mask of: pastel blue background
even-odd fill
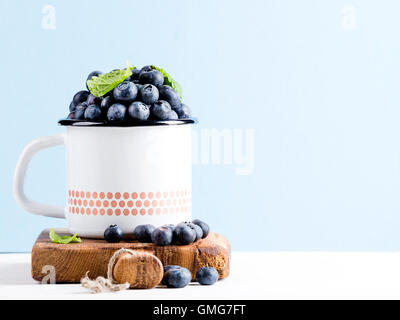
[[[81,89],[88,72],[99,69],[105,71],[124,66],[127,59],[134,65],[157,64],[169,71],[183,86],[185,100],[200,120],[198,129],[255,129],[255,169],[252,175],[237,176],[234,165],[193,165],[194,216],[207,220],[213,229],[227,236],[236,250],[400,250],[400,125],[400,82],[399,1],[353,1],[267,0],[225,1],[204,0],[198,1],[64,1],[0,0],[1,117],[0,135],[2,150],[0,160],[0,251],[29,251],[37,235],[44,227],[65,226],[66,221],[30,215],[17,207],[11,193],[13,171],[22,148],[35,137],[62,132],[63,128],[57,126],[57,119],[66,116],[72,94]],[[30,197],[44,202],[63,203],[65,191],[65,154],[62,147],[40,152],[33,160],[29,169],[26,190]],[[48,3],[56,8],[56,30],[45,30],[41,28],[42,9]],[[356,10],[356,28],[352,31],[342,27],[344,5],[352,5]]]

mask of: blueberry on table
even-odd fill
[[[75,111],[76,106],[74,102],[72,100],[69,106],[69,111],[71,112]]]
[[[161,72],[157,70],[152,70],[148,71],[141,71],[139,77],[139,81],[143,84],[151,84],[157,87],[163,85],[164,81],[164,78]]]
[[[194,229],[189,226],[185,223],[179,223],[175,228],[173,232],[174,239],[177,243],[185,245],[190,244],[194,242],[196,238],[196,233]]]
[[[172,107],[176,107],[180,105],[180,99],[178,94],[172,87],[165,85],[163,85],[158,88],[159,90],[159,92],[160,100],[164,100],[168,102]]]
[[[123,105],[118,103],[116,103],[109,107],[109,108],[107,112],[107,119],[110,121],[121,121],[125,119],[126,109],[127,108]]]
[[[155,228],[153,225],[149,224],[144,224],[146,225],[139,225],[134,229],[133,233],[135,237],[139,242],[146,243],[150,243],[152,242],[151,235]]]
[[[76,106],[75,112],[74,110],[75,115],[75,119],[80,120],[84,119],[84,114],[87,107],[88,106],[86,102],[83,102],[79,104]]]
[[[88,88],[87,81],[89,80],[94,76],[98,76],[102,74],[102,72],[100,71],[94,71],[89,74],[85,83],[86,85],[87,90]]]
[[[211,267],[203,267],[199,269],[196,274],[196,281],[197,281],[202,285],[211,285],[215,283],[218,279],[219,275],[217,270],[215,268]]]
[[[123,238],[124,235],[122,230],[119,226],[115,225],[111,225],[105,230],[104,234],[104,238],[107,242],[111,242],[115,243],[120,242]]]
[[[154,103],[151,108],[151,113],[158,119],[165,120],[169,119],[171,108],[170,104],[168,102],[161,100],[159,100]]]
[[[209,225],[204,222],[198,219],[196,219],[191,222],[196,225],[197,225],[202,229],[203,233],[202,239],[203,238],[207,237],[210,231]]]
[[[162,279],[161,284],[166,285],[165,276],[166,272],[170,270],[183,268],[181,266],[177,265],[167,265],[163,267],[163,270],[164,274]]]
[[[173,110],[176,112],[180,119],[185,119],[190,118],[191,114],[190,108],[187,105],[183,104],[179,104],[178,106],[173,107]]]
[[[95,121],[96,120],[100,120],[101,118],[102,113],[100,107],[94,104],[92,104],[87,107],[84,114],[84,118],[87,120]]]
[[[130,118],[137,120],[146,120],[148,119],[150,114],[150,110],[148,106],[145,104],[139,101],[135,101],[129,106],[128,111]]]
[[[83,90],[76,93],[73,98],[73,102],[76,106],[77,105],[81,103],[86,101],[90,93],[88,91],[84,90]]]
[[[151,235],[151,239],[154,244],[158,245],[163,246],[171,244],[173,235],[172,231],[168,228],[164,227],[161,227],[154,229]]]
[[[128,103],[132,102],[136,99],[138,91],[136,85],[132,82],[128,81],[124,81],[116,86],[113,91],[113,95],[114,99],[118,102]]]
[[[191,274],[189,270],[185,268],[181,267],[176,269],[173,268],[165,272],[163,282],[170,288],[182,288],[187,286],[191,281]]]
[[[142,101],[146,104],[150,105],[157,101],[159,98],[159,92],[157,88],[154,85],[150,84],[146,84],[142,86],[140,90],[140,95],[141,101]]]

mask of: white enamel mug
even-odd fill
[[[136,125],[122,126],[91,125],[87,123],[64,120],[59,123],[66,125],[66,133],[37,139],[27,145],[20,156],[15,172],[13,190],[16,201],[21,208],[34,214],[62,218],[67,218],[70,232],[83,237],[96,238],[103,238],[104,231],[109,225],[116,224],[120,226],[126,235],[131,234],[136,226],[142,224],[152,224],[157,226],[191,220],[191,125],[194,120],[160,121],[151,121]],[[67,183],[67,207],[42,204],[28,199],[24,192],[24,182],[26,169],[32,156],[41,149],[64,144],[66,145]]]

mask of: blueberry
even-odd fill
[[[71,120],[75,119],[75,112],[70,112],[68,116],[67,115],[67,119]]]
[[[140,73],[143,72],[148,72],[153,70],[152,66],[151,65],[147,65],[143,67],[142,67],[139,73],[139,77],[140,75]]]
[[[202,239],[203,235],[203,231],[202,231],[201,227],[193,223],[189,223],[189,226],[194,229],[196,233],[196,237],[195,241],[197,241],[201,239]]]
[[[169,224],[161,226],[164,227],[169,228],[172,232],[175,228],[175,225],[173,224]]]
[[[159,98],[159,92],[157,88],[154,85],[150,84],[146,84],[141,87],[140,92],[141,101],[142,101],[146,104],[150,105],[157,101]]]
[[[154,244],[158,245],[163,246],[171,244],[172,240],[173,233],[172,232],[169,228],[165,227],[160,227],[153,230],[153,231],[151,235],[151,239]]]
[[[184,104],[180,104],[177,106],[173,107],[173,110],[176,112],[180,119],[183,119],[190,118],[191,114],[191,112],[188,106]]]
[[[92,72],[88,75],[85,85],[86,83],[86,88],[88,89],[87,81],[89,80],[94,76],[98,76],[102,74],[102,72],[98,71],[94,71]]]
[[[71,112],[75,111],[76,106],[74,102],[72,100],[69,106],[69,111]]]
[[[122,230],[119,226],[115,225],[111,225],[105,230],[104,235],[104,239],[108,242],[115,242],[113,243],[119,242],[122,240],[124,235]]]
[[[178,242],[180,244],[186,245],[194,242],[196,238],[196,233],[194,229],[195,228],[191,228],[185,223],[179,223],[175,228],[173,233],[174,237],[174,240]]]
[[[210,231],[209,225],[204,222],[198,219],[196,219],[191,222],[196,225],[197,225],[202,229],[203,233],[202,239],[203,238],[207,237]]]
[[[87,107],[88,106],[86,102],[83,102],[76,106],[75,112],[74,110],[75,115],[75,119],[80,120],[80,119],[84,119],[84,114]]]
[[[73,98],[73,101],[76,106],[81,103],[86,101],[86,100],[90,93],[87,91],[83,90],[76,93]]]
[[[139,75],[141,71],[140,69],[135,68],[130,71],[132,71],[131,80],[137,80],[139,79]]]
[[[165,85],[163,85],[159,87],[159,92],[160,100],[164,100],[168,102],[172,107],[176,107],[179,106],[180,102],[180,99],[178,94],[172,87]]]
[[[148,119],[150,114],[150,110],[148,106],[145,104],[139,101],[135,101],[129,106],[128,111],[129,115],[132,119],[141,120],[146,120]]]
[[[140,72],[139,79],[142,84],[151,84],[157,87],[162,85],[164,81],[164,78],[161,72],[157,70],[154,70],[146,71],[145,70]]]
[[[100,107],[94,104],[92,104],[87,107],[84,114],[84,118],[87,120],[93,120],[91,121],[99,120],[101,117],[102,112],[101,111]]]
[[[196,274],[196,281],[197,281],[202,285],[211,285],[215,283],[218,279],[219,275],[217,270],[215,268],[211,267],[203,267],[199,269]]]
[[[100,104],[100,108],[104,114],[106,114],[108,109],[112,104],[113,103],[113,99],[112,96],[107,96],[102,98]]]
[[[109,108],[107,112],[107,119],[110,121],[121,121],[125,119],[126,109],[127,108],[123,105],[118,103],[116,103],[109,107]]]
[[[92,94],[89,94],[87,98],[86,103],[89,105],[96,104],[100,104],[101,100],[101,98],[97,97]]]
[[[177,114],[174,110],[170,110],[169,114],[168,115],[168,120],[175,120],[179,119],[178,115]]]
[[[162,100],[158,100],[160,101],[157,101],[152,105],[151,110],[152,114],[157,118],[162,120],[166,120],[169,119],[171,108],[170,104],[167,102]]]
[[[173,268],[167,271],[164,275],[164,283],[170,288],[182,288],[186,286],[190,283],[191,279],[191,274],[189,270],[185,268],[181,267],[182,268],[177,268],[175,269]]]
[[[128,81],[124,81],[116,86],[113,91],[113,96],[116,101],[121,102],[129,103],[134,101],[137,96],[138,91],[136,85],[132,82]]]
[[[183,268],[181,266],[177,265],[167,265],[163,267],[164,276],[163,277],[161,283],[162,284],[166,285],[165,277],[165,273],[170,270]]]
[[[136,239],[140,242],[144,243],[148,243],[152,242],[151,235],[155,228],[153,225],[149,224],[144,224],[146,225],[139,225],[134,229],[133,233]]]

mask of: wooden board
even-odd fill
[[[82,243],[63,244],[59,244],[51,242],[48,236],[49,230],[44,230],[39,236],[33,247],[31,257],[31,265],[32,277],[36,280],[41,281],[49,272],[49,267],[44,266],[53,266],[55,269],[56,283],[78,283],[88,270],[90,278],[94,278],[98,276],[106,277],[108,261],[114,252],[121,248],[125,248],[152,253],[160,259],[163,265],[180,265],[190,270],[193,279],[198,269],[204,266],[211,266],[217,269],[220,279],[226,278],[229,274],[230,256],[231,250],[230,245],[227,239],[221,235],[214,233],[210,233],[207,238],[199,240],[195,243],[188,245],[157,246],[151,243],[140,243],[136,241],[125,241],[118,243],[108,243],[104,240],[84,239]],[[67,234],[67,230],[63,229],[54,229],[60,235]]]

